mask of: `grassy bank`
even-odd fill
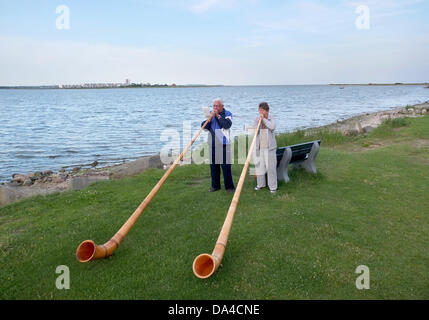
[[[322,146],[316,161],[318,174],[314,176],[295,169],[290,171],[291,183],[281,183],[275,196],[264,190],[255,193],[253,177],[247,177],[235,217],[222,267],[210,279],[198,280],[192,273],[192,261],[198,254],[212,251],[233,195],[224,192],[208,193],[210,185],[209,168],[205,165],[190,165],[177,168],[170,177],[113,256],[107,259],[81,264],[75,260],[75,249],[82,240],[91,239],[100,244],[108,240],[128,218],[163,174],[163,170],[151,169],[138,176],[116,181],[99,182],[84,190],[28,199],[0,208],[0,299],[390,299],[429,298],[429,211],[427,202],[429,191],[429,116],[386,122],[368,135],[345,136],[325,131],[306,137],[302,131],[278,136],[279,146],[322,138]],[[67,265],[70,269],[70,290],[58,290],[55,286],[57,265]],[[366,264],[370,270],[370,290],[357,290],[355,268]],[[233,175],[236,183],[243,165],[233,165]]]

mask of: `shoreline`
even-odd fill
[[[426,86],[426,89],[429,84],[429,83],[365,83],[355,83],[357,84],[349,83],[350,84],[344,83],[345,84],[338,83],[334,83],[332,84],[328,84],[331,86]]]
[[[80,190],[97,181],[120,179],[139,174],[146,170],[152,168],[165,169],[169,166],[163,164],[158,153],[154,155],[144,156],[132,161],[101,167],[97,167],[97,162],[88,165],[90,168],[74,167],[67,171],[64,168],[57,172],[50,170],[34,172],[27,175],[21,174],[14,174],[11,181],[0,184],[0,206],[7,205],[22,199],[37,195],[44,195],[71,190]],[[343,120],[338,120],[330,124],[311,128],[303,129],[304,132],[310,133],[326,129],[334,131],[339,131],[345,135],[352,135],[369,133],[381,124],[384,120],[405,117],[417,117],[429,114],[429,100],[424,103],[418,104],[381,111],[376,112],[359,114]]]
[[[425,88],[429,88],[429,82],[417,83],[401,83],[342,83],[308,84],[232,84],[228,85],[220,84],[187,84],[183,85],[173,84],[156,84],[150,85],[140,84],[130,85],[118,84],[118,86],[112,86],[105,84],[92,84],[95,85],[101,85],[99,86],[86,86],[82,84],[62,85],[37,85],[9,86],[1,85],[0,89],[5,90],[36,89],[60,89],[64,90],[79,89],[124,89],[147,88],[200,88],[209,87],[207,88],[216,87],[233,87],[274,86],[424,86]]]
[[[309,132],[326,129],[335,131],[339,131],[343,134],[348,135],[368,133],[377,127],[384,121],[388,119],[392,119],[404,117],[414,117],[429,114],[429,101],[425,101],[427,102],[412,105],[408,105],[404,107],[398,107],[391,109],[373,112],[364,112],[348,118],[340,120],[340,119],[333,123],[317,127],[304,129],[304,131]]]

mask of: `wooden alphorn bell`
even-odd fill
[[[195,258],[192,268],[196,277],[203,279],[210,277],[218,268],[223,258],[234,216],[238,203],[245,179],[254,147],[256,141],[256,137],[260,128],[262,120],[262,116],[259,120],[257,127],[254,134],[253,140],[250,146],[246,160],[242,171],[232,200],[225,220],[214,248],[212,254],[206,254],[208,253],[201,254]]]

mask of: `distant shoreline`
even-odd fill
[[[76,85],[72,85],[69,87],[61,87],[58,85],[54,85],[50,86],[0,86],[0,89],[9,90],[11,89],[16,90],[28,89],[35,90],[39,89],[62,90],[80,90],[103,89],[131,89],[160,88],[193,88],[216,87],[223,87],[223,85],[146,85],[124,86],[92,86]]]
[[[355,83],[357,84],[349,83],[316,84],[296,84],[292,85],[282,84],[275,84],[269,85],[265,84],[245,85],[223,85],[219,84],[213,85],[198,84],[180,85],[171,85],[163,84],[145,85],[135,84],[129,85],[117,84],[113,85],[105,84],[92,84],[70,85],[51,85],[29,86],[0,86],[0,89],[55,89],[60,90],[83,89],[119,89],[152,88],[189,88],[222,87],[243,87],[266,86],[338,86],[342,87],[349,86],[424,86],[429,87],[429,82],[424,83]]]
[[[425,86],[429,85],[429,83],[368,83],[366,84],[328,84],[331,86],[401,86],[405,85],[410,86]]]

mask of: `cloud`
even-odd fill
[[[261,13],[259,19],[253,19],[252,24],[256,27],[256,31],[262,33],[271,33],[275,32],[282,33],[290,32],[303,33],[324,33],[334,31],[338,31],[338,26],[343,26],[348,24],[353,25],[354,14],[354,10],[348,10],[340,5],[328,5],[319,1],[297,1],[295,0],[282,4],[277,7],[270,10],[265,10],[265,12]]]
[[[245,38],[248,42],[258,46],[265,36],[270,39],[279,39],[279,42],[284,41],[285,37],[298,39],[300,41],[306,41],[310,39],[316,43],[319,41],[343,41],[355,32],[359,31],[355,28],[355,22],[358,16],[355,10],[358,6],[364,4],[368,6],[370,10],[371,28],[382,27],[377,29],[386,32],[387,28],[393,32],[400,28],[398,24],[394,25],[385,18],[392,17],[411,15],[415,14],[418,10],[417,5],[423,2],[422,0],[403,0],[393,1],[389,0],[347,1],[338,1],[335,4],[317,0],[311,0],[303,1],[293,0],[286,3],[279,4],[275,7],[267,8],[251,18],[248,19],[249,23],[253,28],[249,28],[249,33]],[[408,25],[412,25],[411,21]]]
[[[260,0],[194,0],[189,8],[192,12],[196,14],[200,14],[216,9],[234,9],[238,7],[257,4]]]
[[[192,12],[196,13],[200,13],[208,11],[211,8],[222,3],[224,1],[220,0],[199,0],[201,1],[197,1],[193,4],[192,4],[190,8]]]
[[[366,5],[370,8],[375,10],[386,9],[394,9],[412,6],[424,2],[424,0],[365,0],[361,1],[344,1],[343,4],[347,6],[356,7],[360,5]]]
[[[350,7],[356,7],[360,5],[366,5],[370,10],[372,18],[377,18],[397,16],[403,15],[412,14],[416,12],[416,10],[411,8],[418,4],[423,3],[424,0],[375,0],[358,1],[348,1],[344,2],[344,5]]]

